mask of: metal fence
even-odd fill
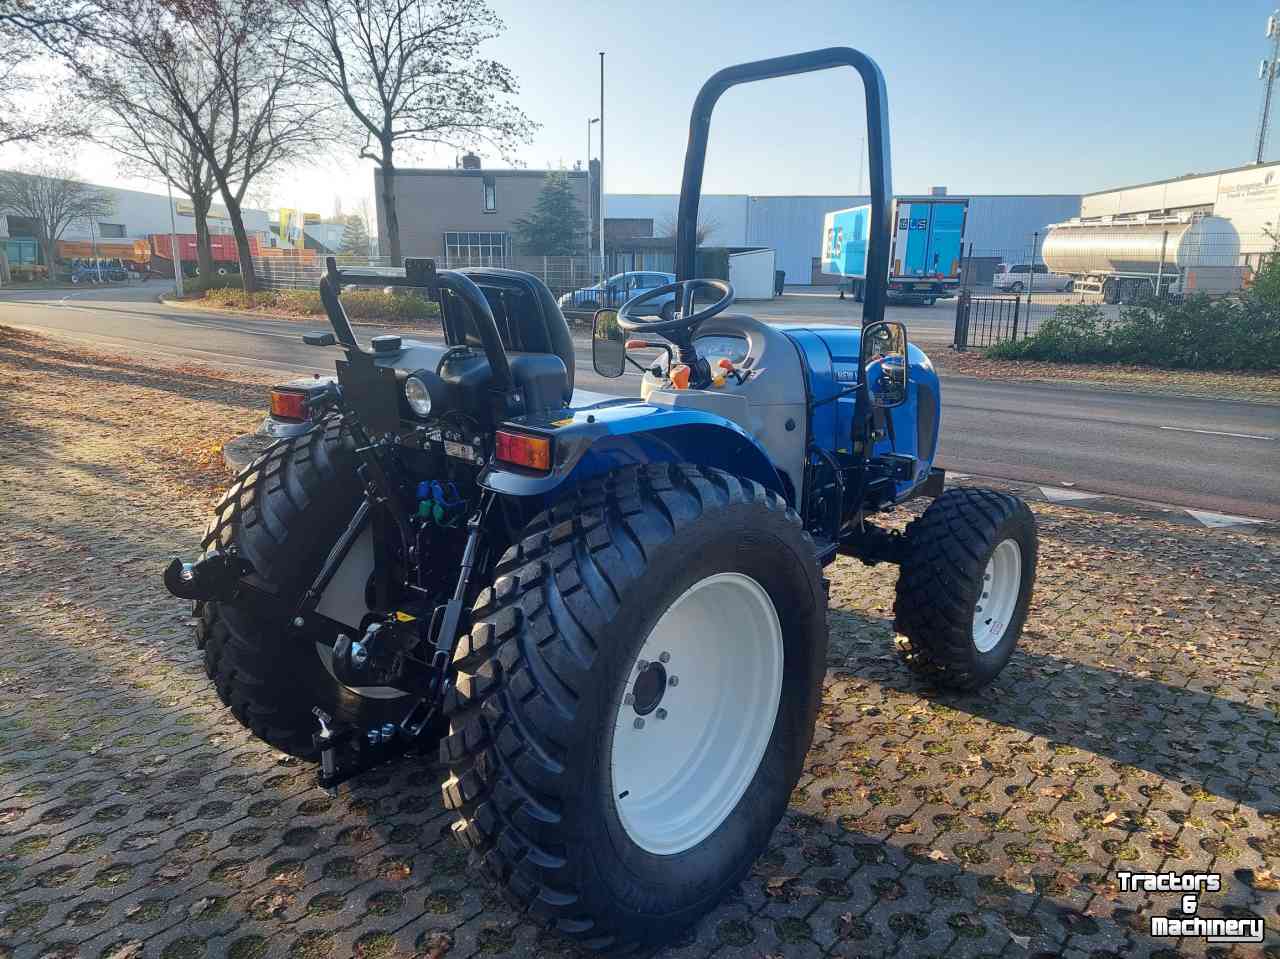
[[[443,256],[435,259],[441,269],[457,269],[471,267],[505,268],[531,273],[543,281],[557,298],[565,294],[575,294],[570,303],[584,310],[616,304],[601,302],[599,293],[588,289],[617,274],[636,271],[669,273],[672,268],[672,255],[618,253],[605,256],[531,256],[515,255],[493,256]],[[261,287],[272,289],[317,289],[325,267],[325,257],[313,251],[281,251],[275,254],[254,257],[255,270]],[[391,271],[390,259],[349,256],[338,256],[339,266]]]
[[[1045,237],[1036,232],[1024,246],[982,249],[967,245],[962,260],[960,294],[957,298],[954,346],[958,349],[987,346],[1032,335],[1064,306],[1085,305],[1097,307],[1108,319],[1119,320],[1123,308],[1158,302],[1176,301],[1191,294],[1230,295],[1248,287],[1257,271],[1276,251],[1273,237],[1189,229],[1197,223],[1152,221],[1128,230],[1124,225],[1086,226],[1075,232],[1054,230],[1046,250]]]

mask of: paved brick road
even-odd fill
[[[893,570],[840,562],[833,573],[831,670],[815,745],[788,815],[750,879],[669,956],[1040,955],[1090,956],[1204,954],[1203,944],[1152,941],[1146,917],[1177,908],[1177,897],[1118,892],[1116,868],[1221,871],[1226,889],[1208,896],[1202,914],[1262,914],[1272,929],[1268,956],[1280,956],[1280,785],[1280,543],[1271,538],[1035,504],[1042,535],[1041,578],[1024,645],[996,686],[973,698],[927,698],[890,653]],[[168,555],[189,550],[211,496],[211,479],[190,464],[215,458],[205,436],[230,436],[254,417],[261,382],[196,369],[173,373],[103,356],[80,364],[45,340],[6,338],[0,345],[0,905],[0,956],[160,957],[557,955],[571,951],[513,913],[469,874],[438,800],[439,771],[425,758],[363,779],[333,799],[313,786],[311,770],[250,739],[216,701],[190,644],[187,612],[161,590],[158,574]]]

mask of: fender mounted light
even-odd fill
[[[273,389],[270,392],[270,411],[272,416],[278,419],[297,421],[304,421],[310,418],[305,394],[291,390]]]
[[[551,468],[551,440],[547,438],[499,430],[495,434],[495,460],[524,467],[542,472],[549,472]]]

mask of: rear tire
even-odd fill
[[[215,509],[202,544],[205,550],[233,545],[250,561],[263,584],[278,591],[280,606],[270,617],[260,610],[208,602],[197,604],[197,647],[203,651],[205,668],[221,699],[244,726],[278,750],[304,758],[315,758],[311,735],[318,727],[311,709],[319,705],[337,721],[365,727],[402,719],[408,705],[404,699],[369,699],[339,683],[324,665],[313,642],[287,639],[289,617],[358,507],[362,494],[348,438],[341,431],[339,418],[331,418],[307,433],[278,442],[241,473]]]
[[[459,813],[453,832],[475,852],[480,864],[521,906],[547,925],[591,948],[611,950],[667,942],[707,912],[747,874],[784,812],[811,740],[825,666],[827,638],[825,596],[811,541],[781,499],[757,484],[713,469],[663,464],[625,469],[584,485],[576,495],[535,519],[497,565],[494,585],[477,600],[474,628],[456,652],[457,682],[446,707],[451,729],[440,750],[451,774],[444,785],[445,804]],[[708,629],[657,631],[653,627],[690,594],[729,578],[774,611],[781,657],[773,706],[746,711],[751,683],[730,686],[715,670],[699,672],[676,644],[657,679],[641,688],[658,666],[639,662],[654,635],[661,646],[695,634],[720,649],[719,612],[703,617]],[[738,786],[728,785],[717,811],[681,837],[659,836],[666,810],[644,822],[635,817],[689,769],[709,775],[719,767],[711,749],[667,779],[660,759],[632,804],[615,738],[687,732],[691,738],[730,719],[747,742],[762,728],[759,759],[744,758]],[[708,700],[711,723],[697,720]],[[680,698],[699,689],[707,698]]]
[[[1015,497],[985,489],[959,488],[944,492],[906,529],[906,551],[896,588],[895,619],[899,651],[909,667],[936,686],[970,691],[991,682],[1010,660],[1025,622],[1034,584],[1038,545],[1035,518],[1024,502]]]

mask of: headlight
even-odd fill
[[[432,400],[430,392],[425,382],[416,375],[411,375],[405,380],[404,393],[409,406],[415,415],[424,418],[429,416],[432,410]]]

